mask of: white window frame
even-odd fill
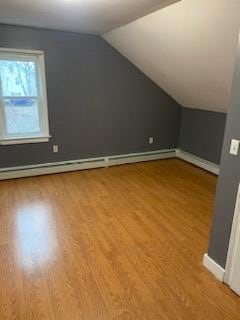
[[[15,57],[21,59],[28,57],[36,62],[37,72],[38,76],[36,80],[37,81],[38,97],[39,118],[41,131],[40,134],[31,134],[22,136],[18,135],[6,135],[6,118],[4,114],[5,110],[4,109],[3,96],[0,91],[0,145],[9,145],[20,144],[35,143],[48,142],[50,138],[49,129],[48,110],[46,81],[45,64],[44,51],[32,50],[1,48],[0,46],[0,58],[11,58]]]

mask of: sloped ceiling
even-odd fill
[[[109,43],[124,55],[162,88],[177,100],[182,106],[217,111],[227,112],[234,68],[240,20],[240,0],[183,0],[165,9],[155,12],[125,26],[119,28],[103,36]]]
[[[100,34],[111,30],[143,16],[149,13],[167,6],[179,0],[43,0],[39,1],[33,0],[0,0],[0,23],[39,27],[62,30]]]

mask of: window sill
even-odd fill
[[[49,142],[49,140],[51,136],[43,136],[45,137],[40,137],[22,138],[8,139],[0,140],[0,145],[9,145],[26,144],[40,143],[44,143]]]

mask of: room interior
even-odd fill
[[[239,153],[240,53],[240,3],[236,0],[145,0],[139,1],[111,0],[45,0],[37,3],[24,0],[3,0],[0,4],[0,262],[0,319],[87,319],[152,319],[240,319],[239,309],[240,281],[239,231],[240,193]]]

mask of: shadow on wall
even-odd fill
[[[198,109],[182,108],[181,123],[179,146],[180,149],[194,155],[214,163],[220,164],[221,155],[223,143],[226,121],[227,115],[224,113],[208,111]]]

